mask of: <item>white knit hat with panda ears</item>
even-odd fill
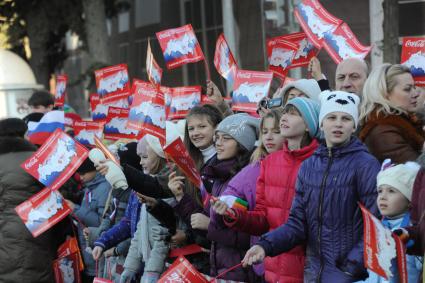
[[[321,105],[319,117],[319,125],[322,125],[323,120],[328,113],[337,112],[343,112],[349,114],[353,119],[355,123],[355,126],[357,129],[359,117],[359,112],[358,108],[359,106],[360,100],[358,96],[354,94],[342,91],[331,91],[327,90],[320,93],[320,97]]]

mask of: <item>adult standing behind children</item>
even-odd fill
[[[398,64],[393,65],[389,64],[383,64],[372,71],[364,86],[364,92],[360,110],[360,120],[364,123],[360,132],[359,137],[366,145],[371,153],[381,162],[387,158],[396,163],[403,163],[407,161],[415,161],[420,154],[425,141],[425,137],[421,124],[415,122],[410,115],[417,109],[417,99],[419,94],[415,89],[414,81],[409,68]]]
[[[324,134],[325,140],[310,158],[306,159],[301,166],[297,178],[296,193],[287,222],[278,228],[262,236],[261,240],[247,252],[243,260],[244,266],[263,260],[265,256],[275,256],[288,251],[298,245],[307,243],[304,275],[304,282],[352,282],[366,278],[367,274],[363,260],[363,222],[358,202],[362,203],[373,213],[377,214],[376,197],[376,176],[379,171],[380,166],[376,159],[368,153],[367,149],[356,137],[352,136],[358,126],[358,106],[359,98],[355,95],[340,91],[326,92],[321,93],[321,107],[319,117],[319,124]]]
[[[35,153],[36,147],[24,139],[24,135],[27,129],[25,122],[17,118],[9,118],[0,121],[0,164],[3,164],[0,168],[0,276],[0,282],[10,282],[49,283],[54,281],[52,269],[52,264],[56,254],[56,250],[55,239],[51,229],[34,238],[15,211],[15,207],[28,199],[40,191],[44,187],[39,182],[23,170],[19,165]]]

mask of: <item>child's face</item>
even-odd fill
[[[199,115],[195,115],[187,118],[187,127],[190,140],[196,148],[201,149],[205,149],[213,144],[214,128],[210,123],[206,116]]]
[[[344,112],[332,112],[325,116],[323,120],[321,129],[323,130],[325,137],[327,146],[332,147],[337,146],[343,144],[350,139],[351,135],[355,132],[355,127],[354,129],[355,124],[352,116]]]
[[[271,153],[279,150],[282,149],[283,145],[284,138],[281,134],[281,132],[278,124],[276,126],[275,119],[271,117],[265,119],[261,130],[261,137],[262,137],[261,141],[268,153]]]
[[[83,184],[84,182],[84,184],[91,181],[96,177],[96,173],[98,172],[95,171],[89,171],[91,172],[81,173],[80,172],[80,177]]]
[[[303,119],[298,111],[294,109],[288,109],[290,110],[285,110],[285,111],[281,118],[280,123],[280,128],[282,136],[287,139],[291,139],[298,138],[302,137],[305,133],[307,129]]]
[[[398,190],[391,186],[385,185],[381,185],[378,189],[378,195],[377,202],[378,208],[382,216],[390,217],[394,217],[400,215],[404,213],[408,210],[409,202],[407,198]]]
[[[160,161],[160,157],[153,151],[151,147],[147,145],[145,150],[147,151],[143,152],[139,155],[141,159],[140,164],[142,165],[143,171],[146,174],[154,174],[153,169],[154,171],[157,166],[158,162]]]
[[[238,145],[235,139],[234,139],[229,135],[221,132],[217,132],[214,137],[216,150],[217,152],[217,159],[220,160],[225,160],[233,158],[237,155],[238,149]]]

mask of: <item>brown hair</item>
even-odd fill
[[[282,115],[282,109],[272,109],[272,110],[262,117],[260,124],[259,139],[258,138],[259,143],[257,148],[256,148],[251,156],[250,163],[254,163],[262,159],[266,156],[268,155],[268,153],[262,142],[262,129],[264,125],[265,121],[265,120],[270,118],[274,120],[274,127],[279,129],[280,131],[280,125],[279,127],[281,117]]]
[[[186,121],[191,118],[196,116],[200,116],[205,117],[210,124],[215,128],[222,120],[223,116],[219,109],[212,105],[206,104],[201,106],[196,106],[190,110],[186,117]],[[188,123],[186,122],[185,133],[184,142],[189,154],[193,159],[198,170],[200,170],[204,163],[203,157],[201,152],[198,148],[194,146],[189,137],[188,127]]]

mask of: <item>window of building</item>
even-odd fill
[[[127,11],[118,14],[118,32],[121,33],[129,31],[129,24],[130,16],[129,11]]]
[[[160,6],[161,1],[159,0],[136,0],[135,3],[135,27],[137,28],[149,25],[160,23],[161,19],[161,4]]]

